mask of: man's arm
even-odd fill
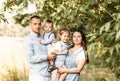
[[[35,63],[42,62],[47,60],[47,54],[45,55],[38,54],[34,54],[34,50],[32,42],[30,39],[26,39],[24,43],[24,49],[26,56],[27,59],[29,63]]]

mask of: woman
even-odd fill
[[[67,72],[67,75],[64,81],[78,81],[79,79],[80,73],[82,69],[86,62],[85,55],[85,51],[87,50],[86,43],[86,39],[84,33],[80,30],[75,30],[73,33],[73,38],[72,36],[73,44],[72,46],[69,50],[69,52],[66,58],[65,65],[64,67],[59,69],[58,71],[62,74],[66,74]]]

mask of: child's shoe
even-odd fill
[[[56,69],[55,65],[50,65],[48,69],[48,72],[51,72]]]

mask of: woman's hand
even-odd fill
[[[58,72],[62,74],[63,72],[64,74],[64,68],[60,68],[59,67]]]
[[[68,54],[68,50],[65,50],[61,53],[64,54]]]
[[[63,72],[64,74],[67,68],[64,66],[63,67],[58,69],[58,72],[62,74]]]

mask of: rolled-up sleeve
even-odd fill
[[[40,53],[36,54],[35,49],[33,46],[33,41],[31,39],[27,38],[24,40],[24,50],[26,57],[26,58],[29,63],[33,63],[33,64],[45,61],[47,60],[47,54],[38,54]]]

